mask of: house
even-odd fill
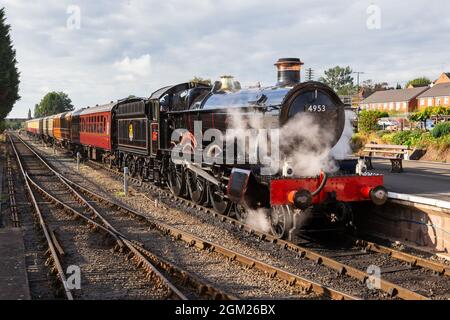
[[[450,107],[450,72],[442,73],[440,77],[434,82],[433,86],[429,88],[429,89],[422,93],[417,97],[418,101],[418,107],[420,111],[428,107],[434,107],[441,106]]]
[[[400,113],[404,114],[416,111],[417,107],[417,96],[418,96],[428,89],[428,87],[419,87],[415,88],[411,88],[391,90],[377,91],[362,101],[360,105],[363,110],[375,110]]]
[[[357,109],[363,99],[367,98],[371,93],[367,88],[363,87],[361,87],[358,92],[358,93],[351,95],[339,95],[340,98],[345,105],[355,109]]]

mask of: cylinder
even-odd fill
[[[277,69],[277,86],[292,86],[300,82],[300,73],[302,62],[297,58],[281,58],[274,64]]]

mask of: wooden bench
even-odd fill
[[[369,170],[373,169],[372,160],[373,158],[382,159],[386,159],[390,160],[392,165],[391,172],[399,173],[403,172],[402,161],[405,155],[407,156],[409,148],[407,146],[399,145],[375,144],[366,144],[363,151],[364,156],[367,167]]]

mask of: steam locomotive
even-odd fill
[[[387,199],[387,192],[383,185],[383,175],[365,174],[364,164],[356,159],[326,159],[334,164],[334,169],[324,168],[312,174],[296,167],[295,163],[302,159],[313,163],[317,160],[310,156],[329,151],[341,138],[345,125],[344,105],[334,91],[325,84],[312,81],[300,82],[301,60],[294,58],[284,58],[277,61],[278,80],[275,86],[243,89],[231,76],[224,76],[212,85],[188,82],[162,88],[147,98],[132,97],[107,104],[28,121],[25,126],[28,133],[47,142],[59,145],[90,159],[100,161],[119,170],[128,167],[131,176],[169,188],[174,195],[191,199],[195,203],[210,206],[219,213],[233,216],[247,222],[253,215],[262,214],[270,223],[270,229],[276,237],[292,239],[298,231],[307,231],[312,220],[339,226],[348,226],[352,220],[351,203],[369,201],[381,206]],[[313,127],[319,132],[319,136],[297,135],[299,131],[307,132]],[[272,130],[278,134],[273,137],[266,133]],[[265,139],[260,139],[260,132],[266,134]]]

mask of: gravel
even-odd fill
[[[388,298],[386,294],[377,290],[371,290],[360,282],[344,275],[338,275],[335,271],[300,257],[294,252],[283,250],[278,246],[264,241],[259,241],[256,237],[247,235],[230,224],[224,223],[211,215],[193,208],[189,208],[172,200],[166,199],[162,196],[157,205],[155,200],[159,197],[157,192],[146,193],[137,187],[130,187],[129,197],[124,197],[122,193],[122,183],[121,179],[102,170],[94,170],[89,166],[82,164],[80,168],[80,173],[76,172],[76,164],[74,160],[68,158],[64,155],[52,155],[52,150],[41,150],[46,154],[51,163],[70,178],[91,190],[111,199],[121,202],[154,219],[194,234],[200,237],[237,251],[243,254],[257,258],[262,261],[344,292],[348,294],[358,296],[365,299],[381,299]],[[251,287],[242,285],[243,289],[237,292],[247,292]],[[216,277],[222,278],[226,276],[227,272],[217,273]],[[244,278],[248,278],[250,273],[246,272]],[[173,258],[182,261],[176,254]],[[169,205],[162,203],[169,201]],[[239,276],[238,283],[242,280]],[[291,293],[286,293],[289,298]]]

